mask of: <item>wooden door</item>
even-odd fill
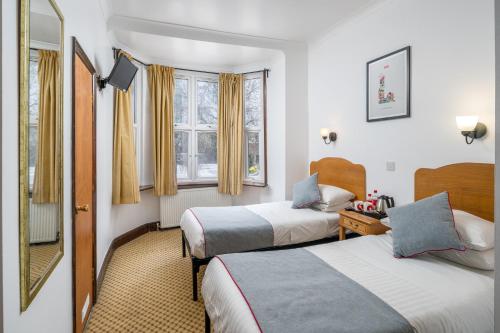
[[[74,317],[74,331],[78,333],[83,332],[95,299],[95,208],[95,91],[94,68],[74,37],[73,42],[74,49],[73,58],[73,199],[73,255]]]

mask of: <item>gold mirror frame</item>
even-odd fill
[[[20,272],[21,311],[25,311],[31,303],[63,256],[64,252],[64,230],[63,226],[64,216],[63,164],[63,110],[64,54],[64,17],[54,0],[47,0],[55,11],[61,23],[60,34],[60,88],[60,113],[58,128],[61,134],[59,143],[60,147],[60,193],[58,214],[59,232],[59,251],[53,258],[40,280],[34,286],[30,287],[30,242],[29,219],[29,195],[28,170],[28,148],[29,140],[28,136],[29,114],[29,66],[30,44],[30,0],[19,0],[19,92],[19,202]]]

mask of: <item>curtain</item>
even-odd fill
[[[60,143],[60,131],[59,127],[61,112],[61,100],[59,80],[60,80],[60,73],[59,54],[57,51],[39,50],[38,74],[39,86],[39,101],[37,155],[35,165],[34,181],[33,188],[32,199],[34,203],[58,203],[60,194]]]
[[[217,137],[218,188],[219,192],[232,195],[237,195],[241,193],[243,185],[243,137],[244,133],[243,118],[243,76],[240,74],[227,74],[223,73],[219,75],[219,107]]]
[[[154,172],[154,194],[158,196],[165,195],[175,195],[177,192],[176,169],[176,159],[174,139],[174,95],[175,91],[174,74],[174,68],[157,65],[150,65],[148,68],[148,78],[150,94],[150,104],[152,119],[152,132]]]
[[[130,90],[125,92],[115,88],[114,116],[113,151],[112,200],[113,204],[131,204],[140,202],[140,193],[136,162],[136,156],[134,140],[133,122],[131,108],[131,94]],[[124,55],[131,59],[131,56],[121,50],[119,55]]]

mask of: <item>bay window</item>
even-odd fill
[[[218,75],[202,74],[191,72],[178,72],[175,77],[174,116],[174,126],[178,184],[208,184],[217,182],[217,125],[218,103]]]
[[[245,127],[244,150],[245,154],[244,165],[244,184],[248,185],[265,186],[267,181],[266,176],[266,162],[265,157],[266,135],[265,130],[266,126],[265,109],[265,73],[255,73],[244,75],[244,121]]]

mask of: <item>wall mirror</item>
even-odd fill
[[[63,178],[62,159],[63,73],[63,17],[54,0],[19,0],[20,27],[19,32],[19,151],[20,234],[21,311],[26,310],[63,255]]]

